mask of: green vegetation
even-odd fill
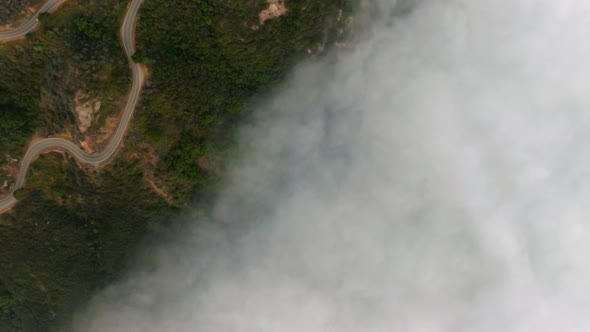
[[[104,168],[81,167],[66,155],[53,153],[42,156],[29,170],[26,187],[16,193],[21,203],[10,213],[0,217],[0,331],[47,331],[67,320],[74,308],[87,300],[92,293],[116,279],[132,257],[136,246],[149,229],[159,229],[193,198],[204,205],[216,194],[225,170],[224,163],[233,146],[236,125],[250,115],[254,96],[264,92],[281,79],[297,61],[315,54],[322,44],[328,46],[342,36],[338,32],[345,20],[335,19],[347,0],[307,0],[287,1],[288,13],[284,16],[260,25],[258,14],[266,4],[262,1],[216,0],[146,0],[140,12],[136,60],[147,64],[150,76],[124,147],[114,161]],[[73,99],[78,91],[102,101],[101,120],[119,110],[129,85],[129,70],[118,39],[118,31],[126,0],[69,0],[55,13],[40,16],[43,27],[23,41],[0,45],[0,151],[17,157],[34,132],[40,135],[67,133],[76,140],[83,138],[76,128]],[[101,121],[90,130],[100,131]],[[4,139],[3,133],[10,133],[10,139]],[[156,193],[153,184],[162,189]]]
[[[345,0],[320,1],[314,0],[287,1],[288,11],[286,16],[260,24],[258,14],[267,2],[234,0],[226,1],[177,0],[163,2],[147,1],[142,8],[138,31],[138,52],[137,59],[150,65],[152,75],[150,88],[144,93],[143,106],[137,119],[139,140],[148,142],[156,147],[162,160],[155,174],[164,190],[171,193],[178,204],[187,202],[194,193],[210,189],[218,176],[215,171],[196,167],[195,160],[200,157],[212,162],[220,159],[231,144],[234,124],[248,115],[251,98],[282,78],[293,64],[323,44],[330,44],[336,41],[344,20],[337,21],[339,9],[348,10]]]
[[[6,315],[12,312],[14,308],[14,301],[10,295],[9,293],[5,292],[1,294],[0,295],[0,312],[4,315]]]
[[[80,0],[70,0],[63,5],[55,15],[45,14],[39,16],[44,28],[37,33],[28,36],[27,40],[0,44],[0,67],[2,71],[0,78],[0,151],[17,158],[34,131],[43,136],[66,132],[76,138],[80,136],[76,124],[74,109],[74,99],[77,92],[81,91],[89,98],[96,98],[102,101],[101,120],[118,111],[121,100],[126,94],[129,84],[129,72],[125,56],[118,39],[119,18],[126,7],[117,0],[100,1]]]
[[[125,8],[121,1],[113,0],[99,2],[87,0],[77,0],[64,5],[56,15],[45,14],[39,17],[45,28],[39,39],[44,41],[44,45],[61,47],[67,58],[72,61],[72,65],[85,74],[80,76],[82,82],[80,88],[90,93],[94,96],[105,97],[113,96],[117,97],[126,92],[129,84],[129,73],[126,59],[118,39],[119,19]],[[63,46],[58,44],[63,42]]]
[[[38,4],[41,1],[37,0],[3,0],[0,4],[0,26],[9,23],[14,22],[14,20],[18,18],[19,14],[23,12],[26,8],[32,5]]]
[[[8,101],[4,103],[0,103],[0,151],[14,155],[19,153],[20,149],[25,146],[27,142],[30,138],[33,132],[35,117],[32,113],[16,106]],[[0,96],[2,96],[1,91]]]
[[[60,74],[64,76],[64,63],[54,54],[48,52],[43,54],[27,48],[21,43],[0,45],[0,66],[2,73],[0,80],[0,145],[2,152],[14,155],[19,153],[30,138],[34,130],[38,129],[45,133],[52,133],[60,130],[72,123],[73,119],[67,112],[67,108],[63,109],[52,107],[54,105],[63,105],[64,84],[54,84],[49,88],[42,87],[42,84],[51,84]],[[49,93],[49,89],[53,90],[54,94]]]
[[[23,195],[22,208],[16,209],[15,213],[0,216],[0,281],[12,295],[11,309],[24,325],[24,331],[44,331],[48,323],[58,321],[87,299],[93,291],[108,284],[125,266],[136,245],[148,227],[146,220],[155,218],[166,204],[148,188],[143,179],[142,171],[138,164],[121,160],[99,174],[93,171],[79,169],[72,160],[56,154],[51,154],[41,158],[31,171],[30,181]],[[44,179],[48,177],[52,180],[48,185]]]
[[[15,302],[10,293],[6,291],[4,285],[0,283],[0,331],[7,332],[13,332],[22,331],[22,323],[16,314],[14,310]]]

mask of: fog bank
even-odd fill
[[[255,123],[243,129],[244,158],[215,209],[215,221],[197,220],[175,243],[160,250],[156,264],[131,273],[128,279],[102,293],[76,318],[76,331],[125,332],[133,331],[348,332],[451,332],[590,331],[590,42],[590,3],[573,0],[436,0],[404,1],[404,11],[392,10],[394,2],[384,0],[371,28],[352,50],[342,51],[319,62],[301,65],[283,87],[258,109]]]

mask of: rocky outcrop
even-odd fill
[[[283,15],[288,11],[285,5],[284,0],[267,0],[268,7],[259,13],[260,24],[264,24],[265,21],[277,18]]]

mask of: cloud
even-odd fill
[[[338,52],[319,62],[302,64],[280,90],[259,108],[255,123],[243,129],[244,159],[215,208],[215,222],[195,221],[174,243],[159,250],[152,263],[130,274],[128,279],[102,293],[76,318],[76,331],[171,331],[244,332],[347,331],[459,332],[590,331],[590,161],[590,42],[590,4],[572,0],[446,0],[403,1],[403,11],[391,1],[379,0],[380,8],[364,38],[351,50]]]

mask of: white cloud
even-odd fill
[[[469,332],[590,331],[590,181],[590,5],[582,1],[516,0],[424,0],[406,3],[411,10],[392,19],[377,18],[370,34],[352,51],[342,52],[320,63],[302,65],[280,91],[259,110],[256,125],[244,129],[243,140],[252,150],[236,172],[235,180],[216,206],[218,225],[196,225],[171,247],[162,250],[157,265],[143,269],[103,294],[78,318],[78,331],[156,331],[259,332],[332,331]],[[381,0],[382,5],[392,7],[393,1]]]

